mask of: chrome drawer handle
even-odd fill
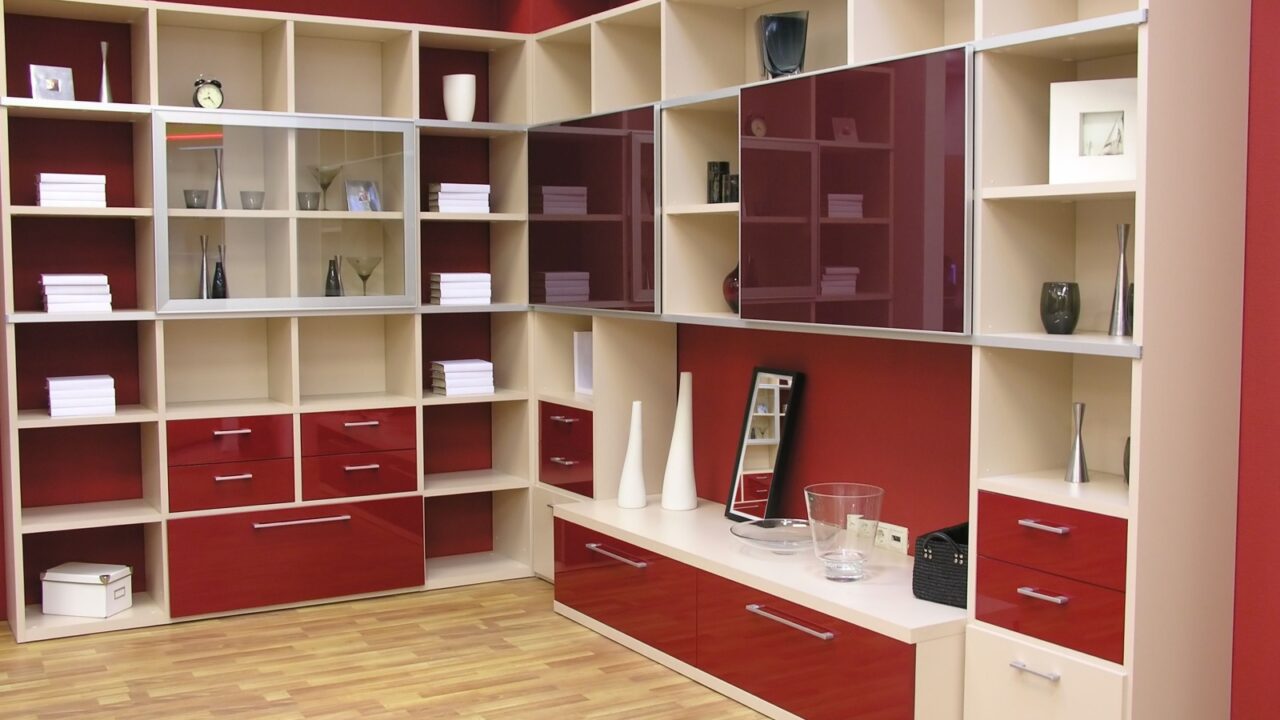
[[[333,516],[295,520],[261,523],[253,523],[253,529],[261,529],[314,524],[319,524],[351,521],[351,515],[339,515]]]
[[[1059,535],[1066,535],[1070,533],[1070,527],[1064,526],[1057,526],[1045,524],[1035,519],[1028,519],[1024,518],[1017,521],[1020,526],[1041,531]]]
[[[549,419],[556,422],[568,424],[576,423],[580,421],[580,418],[576,418],[559,415],[553,415],[548,417]]]
[[[344,423],[344,428],[369,427],[375,427],[380,426],[380,420],[370,420],[368,421],[353,421]]]
[[[835,633],[830,631],[818,631],[805,626],[793,620],[772,613],[762,605],[753,603],[745,606],[746,611],[768,619],[804,633],[820,640],[829,641],[835,638]]]
[[[550,462],[563,466],[569,467],[578,465],[581,461],[569,460],[563,457],[549,457]]]
[[[356,465],[344,466],[344,471],[347,472],[370,471],[375,471],[380,469],[380,464],[367,464],[365,465]]]
[[[585,546],[590,551],[600,554],[638,569],[643,569],[649,566],[647,562],[632,560],[612,552],[604,548],[598,543],[586,543]]]
[[[243,473],[245,474],[231,475],[215,475],[213,479],[216,482],[236,481],[243,480],[249,480],[253,479],[253,473]]]
[[[250,428],[240,428],[242,429],[226,430],[217,430],[213,431],[213,436],[215,437],[239,435],[249,435],[254,431]]]
[[[1024,586],[1017,589],[1017,594],[1027,597],[1051,603],[1062,606],[1068,604],[1070,597],[1063,595],[1049,595],[1038,592],[1034,587]]]
[[[1029,674],[1049,681],[1053,683],[1058,683],[1061,678],[1060,674],[1055,672],[1048,672],[1036,670],[1027,666],[1023,661],[1015,660],[1009,663],[1010,667],[1020,672]]]

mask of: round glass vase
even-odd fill
[[[867,577],[866,562],[874,546],[884,494],[883,488],[859,483],[825,483],[806,487],[804,492],[814,551],[823,564],[827,579],[838,582],[858,581]]]
[[[1080,290],[1077,282],[1055,282],[1043,283],[1040,301],[1040,316],[1045,331],[1050,334],[1061,335],[1068,335],[1074,332],[1080,316]]]

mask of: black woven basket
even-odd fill
[[[961,608],[966,607],[967,592],[968,544],[969,525],[967,522],[919,536],[915,548],[915,560],[913,576],[913,592],[916,597],[924,600]]]

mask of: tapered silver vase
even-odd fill
[[[1113,303],[1108,334],[1112,336],[1127,336],[1132,335],[1131,320],[1132,314],[1128,306],[1130,301],[1128,293],[1129,284],[1126,253],[1130,235],[1131,227],[1128,223],[1116,224],[1116,235],[1119,253],[1113,295]]]
[[[1066,482],[1076,484],[1089,482],[1089,476],[1082,438],[1082,430],[1085,411],[1085,403],[1075,402],[1073,406],[1073,437],[1065,477]]]

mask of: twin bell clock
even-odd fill
[[[194,106],[207,109],[217,109],[222,107],[224,100],[224,95],[221,82],[215,79],[207,79],[201,74],[194,83],[193,102]]]

